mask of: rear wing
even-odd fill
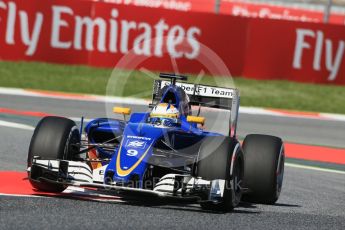
[[[236,134],[237,123],[239,106],[240,102],[240,97],[239,90],[234,88],[230,88],[218,87],[206,85],[185,83],[179,82],[174,82],[176,86],[181,87],[189,97],[189,105],[195,105],[205,107],[220,109],[229,110],[230,112],[230,136],[235,136]],[[163,89],[166,86],[168,86],[173,82],[164,80],[155,80],[154,82],[152,100],[152,104],[158,104],[164,94]]]

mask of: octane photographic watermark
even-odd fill
[[[152,92],[154,80],[159,79],[159,72],[150,70],[145,66],[150,66],[151,57],[143,55],[138,55],[138,51],[139,47],[150,47],[150,44],[159,44],[164,40],[170,41],[174,38],[169,37],[159,37],[148,40],[144,40],[125,55],[118,61],[112,72],[107,85],[106,93],[109,98],[116,97],[120,97],[114,104],[111,100],[106,103],[106,113],[108,118],[129,119],[129,117],[118,116],[113,113],[113,106],[126,107],[130,107],[133,112],[145,112],[150,113],[153,108],[148,106],[152,101]],[[189,77],[187,83],[196,85],[203,84],[216,88],[236,88],[229,69],[218,55],[205,45],[198,42],[198,49],[193,53],[196,53],[195,58],[190,60],[191,65],[200,67],[198,74]],[[229,135],[230,125],[230,111],[228,110],[199,106],[191,107],[192,115],[206,117],[205,125],[199,125],[200,128],[206,131]],[[169,67],[165,73],[183,74],[188,76],[189,74],[181,71],[189,68],[185,66],[179,66],[179,59],[182,58],[188,59],[185,52],[180,51],[171,52],[172,47],[163,47],[161,50],[162,66],[167,67],[167,61],[169,61]],[[171,134],[171,129],[164,129],[161,141],[169,148],[174,151],[176,146],[180,145],[178,138]],[[186,36],[178,46],[178,50],[183,50],[190,49],[190,45]],[[186,162],[180,161],[169,162],[169,167],[187,167]],[[178,152],[186,152],[193,148],[189,144],[188,148],[183,146],[178,149]],[[197,157],[197,151],[202,141],[198,141],[195,145],[194,152]],[[138,80],[146,85],[138,85],[133,78],[143,78]],[[212,146],[215,150],[218,146],[216,144]],[[141,123],[147,123],[147,120],[142,120]],[[132,156],[140,158],[140,154],[137,156]],[[152,146],[154,149],[156,143]]]
[[[160,192],[173,192],[174,190],[177,192],[182,192],[182,190],[193,189],[199,189],[203,186],[204,188],[211,189],[211,182],[208,183],[210,184],[197,184],[200,183],[196,180],[195,179],[194,183],[190,183],[189,178],[187,177],[188,179],[186,183],[184,180],[175,180],[169,184],[170,183],[163,183],[165,184],[163,185],[172,190],[162,190],[161,188]],[[137,180],[130,180],[125,182],[127,183],[120,185],[118,182],[117,185],[123,186],[129,188],[142,188],[152,190],[153,188],[157,188],[157,186],[160,181],[161,177],[154,177],[149,180],[145,180],[141,181]],[[224,190],[228,190],[236,192],[244,190],[243,185],[243,180],[237,177],[234,177],[233,179],[228,182],[224,183]],[[105,184],[111,185],[115,185],[114,184],[113,178],[109,177],[105,177],[104,182],[105,180]],[[112,187],[104,187],[105,190],[117,190]]]

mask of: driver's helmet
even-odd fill
[[[155,125],[160,126],[169,127],[173,127],[177,125],[178,124],[179,112],[177,108],[173,105],[169,103],[159,103],[159,104],[155,106],[152,110],[150,114],[149,122]]]

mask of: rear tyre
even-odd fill
[[[221,179],[225,180],[225,187],[223,199],[220,203],[201,202],[201,207],[204,209],[218,211],[231,211],[238,205],[241,200],[242,195],[241,184],[243,179],[244,163],[244,157],[240,145],[238,141],[229,137],[217,136],[204,138],[200,147],[198,164],[197,162],[196,176],[206,180],[210,180]],[[232,169],[230,168],[233,163]],[[204,198],[208,200],[208,197]]]
[[[283,142],[280,138],[272,136],[252,134],[246,137],[243,143],[243,148],[245,161],[244,176],[244,188],[248,188],[248,192],[244,195],[243,200],[255,203],[274,204],[279,198],[282,187],[284,171],[284,164],[285,158]]]
[[[34,156],[38,156],[40,159],[49,160],[63,159],[66,160],[73,160],[76,155],[80,151],[76,144],[80,143],[80,138],[79,131],[74,121],[66,118],[58,117],[54,117],[45,117],[39,122],[34,131],[30,144],[28,155],[27,164],[28,168],[31,167],[33,158]],[[55,192],[62,192],[66,187],[62,185],[59,185],[46,182],[39,182],[35,180],[32,180],[29,172],[29,180],[33,187],[37,189],[42,191]]]

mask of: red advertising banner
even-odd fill
[[[345,44],[345,27],[336,25],[329,25],[309,23],[253,19],[249,21],[249,31],[244,72],[244,76],[257,79],[279,79],[296,81],[301,82],[345,84],[345,62],[344,58]]]
[[[207,73],[224,74],[223,70],[203,70],[205,63],[200,63],[200,58],[210,50],[223,61],[233,74],[238,75],[242,72],[245,44],[242,39],[245,37],[247,21],[240,18],[231,18],[209,14],[174,12],[176,11],[121,5],[110,5],[106,3],[85,1],[56,0],[50,1],[31,0],[30,2],[18,0],[0,1],[0,58],[4,60],[40,60],[52,62],[78,64],[87,64],[95,66],[112,67],[120,63],[120,67],[135,68],[146,68],[151,70],[170,71],[176,71],[173,66],[178,66],[181,72],[197,73],[202,70]],[[127,55],[131,55],[133,63],[125,62],[118,62]],[[224,33],[224,27],[228,31],[236,31],[236,37],[231,33]]]
[[[228,69],[233,76],[242,76],[258,79],[281,79],[294,81],[345,85],[345,27],[338,25],[327,25],[316,23],[307,23],[279,20],[259,19],[191,12],[189,13],[143,7],[118,5],[88,1],[55,0],[50,1],[32,0],[30,2],[21,0],[0,0],[0,60],[30,60],[72,64],[80,64],[111,68],[115,67],[134,69],[144,69],[156,71],[180,72],[198,74],[202,72],[217,75],[229,75]]]
[[[245,2],[230,0],[222,0],[221,2],[220,13],[233,15],[234,16],[238,16],[256,18],[262,18],[284,20],[295,21],[308,22],[323,23],[324,12],[319,10],[305,9],[286,6],[280,6],[264,3],[255,3]],[[345,25],[345,14],[336,13],[332,13],[329,19],[329,23],[336,24]]]
[[[130,6],[144,7],[160,9],[174,10],[186,12],[214,12],[216,0],[90,0],[92,1],[112,3],[114,4]]]
[[[230,0],[220,0],[219,2],[216,0],[94,0],[94,1],[111,3],[119,5],[133,6],[173,10],[187,12],[201,12],[216,13],[217,8],[221,14],[254,18],[262,18],[295,21],[310,22],[323,23],[324,11],[314,9],[298,8],[290,6],[282,6],[266,3],[258,3]],[[329,23],[336,24],[345,25],[345,14],[337,13],[330,14]]]

